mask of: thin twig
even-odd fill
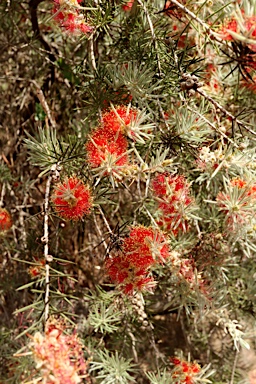
[[[176,0],[171,0],[172,3],[182,10],[193,19],[199,23],[208,33],[210,36],[214,38],[214,40],[215,40],[220,43],[223,44],[223,40],[218,36],[218,34],[213,31],[212,30],[210,27],[191,11],[185,6],[181,4]]]
[[[106,242],[99,226],[97,222],[96,216],[97,215],[93,214],[94,221],[96,229],[99,234],[101,238],[101,242],[102,242],[105,248],[106,251],[108,248],[108,246]]]
[[[105,216],[100,206],[98,208],[102,217],[107,228],[109,232],[109,233],[113,235],[113,231],[111,229]]]
[[[234,145],[234,147],[238,148],[239,146],[230,138],[223,132],[211,122],[204,116],[199,112],[200,111],[195,110],[188,105],[186,100],[185,99],[181,99],[186,102],[186,105],[187,109],[196,114],[212,128],[219,134],[225,138],[227,140]]]
[[[92,34],[90,38],[88,40],[89,45],[89,49],[91,60],[92,67],[95,72],[97,71],[95,56],[94,51],[93,34]]]
[[[6,185],[7,184],[3,183],[1,193],[0,202],[0,206],[1,208],[4,204],[3,200],[4,200],[5,193],[6,189]]]
[[[21,232],[21,238],[23,245],[24,249],[27,249],[27,236],[26,232],[25,223],[24,217],[26,216],[26,212],[24,212],[23,208],[20,208],[19,215],[19,220]],[[22,204],[25,208],[26,207],[28,198],[29,198],[29,194],[27,193],[26,193]]]
[[[164,111],[162,107],[159,99],[157,99],[157,102],[161,116],[164,124],[167,129],[168,130],[169,130],[169,126],[166,120],[166,117]],[[163,132],[163,131],[160,125],[159,128],[159,129],[162,134]]]
[[[44,235],[42,239],[44,243],[44,247],[45,267],[45,319],[45,323],[48,319],[49,315],[49,304],[50,282],[50,266],[49,264],[51,260],[51,257],[49,257],[49,200],[51,183],[52,179],[52,175],[49,175],[46,184],[45,198],[44,205]]]
[[[56,123],[52,116],[51,112],[45,97],[43,92],[39,85],[36,81],[32,80],[31,82],[36,86],[36,90],[37,96],[49,120],[53,128],[56,128]]]
[[[138,363],[138,357],[136,349],[136,339],[133,333],[129,330],[128,331],[128,335],[130,336],[132,343],[132,350],[135,363]]]
[[[197,92],[202,96],[209,101],[217,108],[227,116],[233,121],[237,123],[237,124],[241,126],[251,134],[256,136],[256,132],[249,128],[244,122],[233,115],[228,111],[220,104],[210,96],[200,89],[197,89]]]
[[[232,369],[231,377],[230,382],[230,384],[233,384],[234,380],[234,377],[237,364],[238,357],[239,351],[236,350],[236,353]]]
[[[43,37],[41,33],[38,21],[37,10],[38,7],[40,3],[41,3],[46,0],[30,0],[29,3],[30,12],[31,18],[32,27],[34,34],[35,38],[40,41],[43,46],[48,53],[49,58],[51,62],[52,63],[56,61],[56,59],[52,51],[50,46],[47,42]]]

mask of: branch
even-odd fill
[[[37,9],[39,4],[45,0],[30,0],[29,3],[30,12],[31,18],[32,28],[34,33],[34,37],[39,41],[40,41],[44,48],[48,53],[50,62],[52,62],[52,63],[56,61],[56,59],[52,52],[50,45],[44,39],[42,35],[39,27],[37,13]]]
[[[57,163],[52,166],[50,175],[49,175],[46,183],[46,187],[44,203],[44,234],[41,240],[44,244],[45,269],[45,287],[46,285],[45,294],[45,301],[44,299],[45,307],[45,322],[49,319],[49,305],[50,299],[49,301],[50,293],[50,264],[53,260],[53,257],[49,253],[49,202],[51,182],[59,178],[59,174],[60,168],[59,163]]]
[[[211,36],[215,40],[220,43],[223,44],[223,40],[218,36],[218,34],[213,31],[212,30],[212,29],[197,16],[185,6],[181,4],[176,0],[171,0],[172,3],[182,10],[194,20],[196,21],[208,32],[209,36]]]
[[[195,89],[198,93],[209,101],[217,108],[222,112],[234,122],[236,122],[238,125],[242,127],[251,134],[256,136],[256,132],[249,128],[244,122],[233,115],[228,111],[220,104],[216,101],[210,96],[206,94],[203,90],[199,89]]]
[[[239,146],[230,138],[223,132],[211,122],[203,115],[198,111],[189,106],[186,99],[182,98],[182,101],[186,103],[186,105],[187,109],[196,114],[204,121],[214,130],[228,141],[234,145],[234,147],[239,148]]]
[[[53,128],[56,128],[56,123],[53,117],[52,116],[51,112],[45,97],[43,92],[39,85],[35,80],[31,80],[32,83],[36,86],[37,92],[37,96],[49,120]]]
[[[235,373],[237,365],[238,357],[239,353],[236,349],[236,352],[233,364],[231,376],[230,384],[233,384],[234,382]]]
[[[101,207],[99,206],[98,208],[100,213],[107,228],[109,232],[109,233],[113,235],[113,233],[105,216],[103,211]]]
[[[50,283],[50,266],[49,264],[51,260],[52,262],[52,258],[49,254],[49,226],[48,222],[49,218],[49,202],[50,188],[52,179],[52,175],[50,175],[47,180],[46,185],[45,197],[44,214],[44,235],[42,239],[41,239],[44,244],[45,269],[45,283],[46,287],[45,294],[45,322],[48,320],[49,316],[49,305]]]

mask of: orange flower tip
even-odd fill
[[[12,221],[10,213],[5,209],[4,208],[0,208],[0,231],[6,231],[10,229],[12,225]]]

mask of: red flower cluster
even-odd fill
[[[106,164],[107,169],[109,164],[109,166],[122,166],[128,163],[128,158],[127,153],[128,143],[127,139],[123,136],[121,132],[116,132],[109,130],[107,130],[103,127],[101,127],[95,130],[86,146],[88,161],[92,167],[98,167]]]
[[[150,268],[157,264],[162,264],[169,256],[169,248],[167,244],[165,236],[159,231],[154,229],[141,226],[131,228],[129,237],[125,238],[123,242],[122,249],[106,261],[106,269],[112,281],[120,286],[123,291],[127,294],[131,294],[135,291],[150,290],[154,287],[156,283],[150,275]]]
[[[0,208],[0,231],[6,231],[10,229],[12,225],[12,221],[10,213],[5,209],[4,208]]]
[[[232,19],[225,20],[224,24],[222,25],[218,31],[219,35],[220,34],[222,39],[226,41],[233,41],[234,39],[232,35],[231,33],[230,35],[230,31],[232,32],[238,33],[239,31],[239,27],[238,22],[235,18],[235,17],[230,18]]]
[[[128,108],[124,106],[119,106],[117,107],[112,109],[112,110],[105,112],[102,118],[102,124],[105,130],[111,132],[116,132],[120,131],[124,134],[128,134],[130,129],[131,123],[135,121],[137,116],[137,111],[131,108]]]
[[[92,167],[100,167],[98,175],[103,176],[110,175],[112,184],[114,179],[118,181],[122,180],[123,176],[127,175],[127,171],[129,163],[128,155],[127,151],[128,147],[128,141],[127,137],[138,142],[143,143],[152,136],[152,131],[155,127],[153,123],[145,123],[145,121],[148,117],[144,112],[125,106],[120,106],[116,107],[112,106],[112,109],[105,112],[102,117],[99,127],[93,131],[90,139],[86,145],[87,155],[89,163]]]
[[[163,173],[158,175],[153,179],[152,184],[152,188],[157,199],[158,207],[161,213],[160,220],[158,220],[158,225],[162,227],[166,231],[171,231],[175,236],[180,230],[185,232],[188,228],[188,223],[185,216],[185,208],[189,206],[192,202],[189,191],[189,186],[184,176],[172,176],[167,173]]]
[[[198,289],[199,289],[201,293],[207,296],[208,296],[209,292],[207,290],[206,283],[202,276],[200,272],[196,274],[195,272],[195,268],[194,261],[191,257],[190,259],[181,259],[180,264],[180,268],[178,274],[181,277],[186,281],[189,286],[191,290]]]
[[[36,363],[37,363],[37,368],[40,372],[42,379],[41,383],[70,384],[77,384],[83,382],[79,375],[84,375],[87,369],[87,365],[85,361],[81,342],[75,334],[70,335],[64,333],[64,328],[63,324],[51,321],[47,321],[45,335],[38,332],[32,337],[32,342],[30,346]]]
[[[200,367],[197,363],[193,362],[193,363],[178,359],[178,358],[175,357],[170,359],[171,361],[175,366],[175,367],[172,372],[172,376],[174,379],[178,379],[179,380],[174,383],[179,384],[183,383],[188,384],[192,384],[196,382],[196,377],[200,371]]]
[[[249,16],[244,14],[242,10],[243,17],[239,22],[237,17],[233,16],[229,19],[224,21],[224,24],[219,28],[218,32],[223,40],[228,41],[244,41],[244,37],[251,40],[255,40],[255,44],[248,44],[248,46],[252,51],[256,52],[256,16],[254,15]],[[240,39],[239,34],[241,37]]]
[[[256,194],[256,183],[251,184],[247,183],[244,179],[236,178],[232,180],[231,179],[228,191],[226,193],[220,192],[217,196],[216,200],[220,210],[225,213],[225,220],[227,225],[227,229],[231,231],[241,229],[243,225],[253,223],[253,219],[255,216]]]
[[[89,141],[86,145],[87,155],[89,163],[92,167],[101,167],[105,168],[104,176],[105,174],[112,175],[118,178],[120,171],[129,161],[127,153],[128,145],[128,141],[126,135],[132,137],[133,133],[131,124],[136,120],[137,114],[136,110],[124,106],[120,106],[108,111],[103,114],[100,126],[93,132]]]
[[[196,290],[196,291],[200,290],[200,292],[206,296],[209,296],[209,293],[207,289],[206,283],[207,283],[203,277],[201,272],[196,272],[196,268],[194,260],[192,256],[188,258],[181,258],[179,253],[173,250],[170,254],[170,259],[172,266],[172,273],[175,273],[178,278],[179,282],[178,284],[185,282],[189,287],[189,289],[193,291]],[[204,255],[205,258],[205,252]]]
[[[53,11],[54,15],[53,17],[56,22],[63,28],[67,31],[75,34],[84,33],[86,34],[92,31],[92,27],[88,25],[85,21],[83,14],[79,12],[80,8],[79,5],[83,0],[54,0],[54,6]]]
[[[83,184],[83,182],[75,177],[71,177],[64,182],[57,185],[53,194],[52,199],[55,209],[59,216],[69,220],[76,220],[81,219],[84,215],[89,214],[92,206],[92,198],[90,190],[88,186]]]

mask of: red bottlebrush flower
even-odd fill
[[[64,334],[64,326],[62,323],[51,320],[46,323],[45,335],[38,332],[32,337],[32,341],[30,345],[34,359],[37,364],[37,367],[40,372],[41,379],[40,382],[48,383],[77,384],[81,382],[80,376],[84,375],[87,370],[87,365],[84,359],[84,355],[81,341],[80,341],[75,333],[71,334]]]
[[[151,291],[155,284],[154,279],[150,276],[147,268],[141,267],[141,268],[133,266],[126,258],[126,253],[120,252],[107,260],[105,265],[107,273],[113,282],[118,285],[125,294],[132,294],[136,291]]]
[[[153,179],[152,184],[152,188],[157,198],[158,207],[162,214],[160,216],[157,222],[164,230],[168,231],[172,231],[174,235],[176,235],[180,229],[184,232],[188,230],[188,224],[186,220],[186,216],[184,210],[191,204],[193,200],[189,195],[189,186],[184,176],[172,176],[167,173],[163,173],[158,175]]]
[[[182,362],[181,364],[183,372],[185,373],[189,371],[190,368],[188,363],[186,362]]]
[[[174,199],[179,200],[186,196],[188,193],[188,184],[184,176],[174,176],[170,175],[167,173],[163,173],[158,175],[153,179],[152,184],[152,188],[156,196],[161,197],[165,196],[166,195],[172,195]]]
[[[163,263],[169,256],[169,249],[164,236],[160,231],[141,226],[132,228],[129,236],[123,240],[122,249],[112,257],[107,260],[106,265],[107,272],[113,282],[119,285],[122,290],[127,294],[131,294],[135,291],[151,291],[155,287],[156,283],[150,275],[150,268],[157,263]]]
[[[236,33],[239,33],[239,28],[238,21],[233,17],[230,19],[225,21],[218,31],[218,32],[221,36],[222,39],[226,41],[232,41],[235,39],[229,31],[232,31]]]
[[[107,112],[105,112],[102,118],[102,123],[105,130],[110,131],[116,132],[120,131],[125,134],[130,124],[136,119],[137,115],[137,111],[133,109],[125,107],[126,106],[119,106],[121,107],[116,107],[113,109]]]
[[[169,256],[169,248],[164,235],[159,231],[152,228],[148,228],[141,226],[137,227],[133,227],[128,238],[124,239],[123,246],[123,251],[126,255],[126,260],[128,260],[130,264],[139,268],[148,268],[152,266],[157,263],[161,263],[166,260]]]
[[[69,220],[76,220],[81,219],[84,215],[89,214],[92,206],[92,198],[90,190],[88,186],[83,184],[80,180],[75,177],[71,177],[64,182],[57,185],[53,194],[52,199],[55,209],[59,216]]]
[[[122,9],[127,12],[128,11],[130,11],[133,5],[134,1],[134,0],[130,1],[127,1],[127,3],[122,5]]]
[[[76,26],[76,19],[77,15],[73,13],[67,13],[65,18],[62,23],[62,25],[66,30],[74,33],[77,27]]]
[[[63,12],[59,11],[60,10],[56,7],[54,7],[53,10],[53,14],[54,14],[53,18],[55,21],[60,23],[60,24],[64,21],[65,17],[65,14]]]
[[[133,140],[138,142],[143,143],[151,137],[152,137],[152,132],[155,127],[154,123],[145,121],[150,117],[145,112],[133,109],[129,107],[121,106],[116,107],[112,106],[112,110],[105,112],[102,118],[102,126],[105,131],[111,133],[121,133]]]
[[[167,189],[166,180],[168,176],[168,173],[164,173],[157,175],[152,181],[152,188],[156,196],[161,197],[165,195],[166,195]]]
[[[75,34],[84,33],[86,34],[92,31],[92,27],[86,24],[84,16],[82,13],[79,13],[79,5],[81,2],[81,0],[71,0],[67,1],[59,0],[54,1],[55,4],[53,10],[53,17],[56,22],[63,28],[67,31]]]
[[[1,208],[0,209],[0,231],[6,231],[10,229],[12,225],[12,221],[10,213],[5,209]]]
[[[113,164],[118,166],[122,166],[128,163],[127,149],[128,145],[127,139],[119,132],[115,133],[108,131],[107,132],[104,128],[100,128],[95,131],[91,137],[91,140],[87,143],[86,147],[88,160],[92,167],[98,167],[102,165],[107,159],[107,155],[112,155],[113,160]]]
[[[197,375],[200,371],[200,366],[195,362],[188,362],[184,360],[181,360],[175,357],[170,359],[171,361],[175,366],[172,372],[172,377],[179,380],[179,384],[183,383],[188,384],[192,384],[196,382],[194,379],[195,379]]]

